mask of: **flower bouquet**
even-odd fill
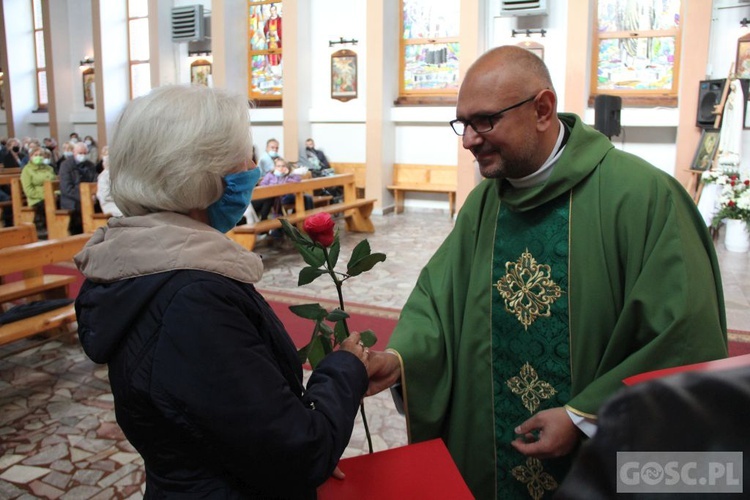
[[[336,271],[340,250],[339,231],[334,231],[335,223],[329,213],[319,213],[305,219],[303,224],[304,234],[284,219],[281,219],[283,230],[295,246],[307,265],[299,273],[298,286],[309,284],[320,276],[327,275],[332,279],[337,291],[339,306],[329,311],[317,303],[290,306],[290,310],[297,316],[315,321],[310,342],[297,351],[302,364],[308,360],[313,370],[321,360],[350,335],[346,319],[350,316],[345,311],[342,286],[346,280],[370,270],[378,263],[386,259],[385,253],[371,253],[369,242],[365,239],[356,245],[346,266],[346,272]],[[371,347],[378,340],[372,330],[360,331],[360,339],[365,347]],[[374,452],[363,405],[359,407],[364,423],[370,453]],[[332,328],[327,322],[332,323]]]
[[[712,171],[707,171],[703,176],[703,183],[714,183],[721,187],[717,203],[717,211],[712,220],[712,227],[718,229],[724,219],[730,219],[743,221],[747,224],[750,223],[750,180],[741,180],[737,174],[729,174]]]

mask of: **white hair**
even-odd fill
[[[111,192],[115,203],[127,217],[162,211],[187,213],[192,209],[204,209],[219,198],[223,191],[222,177],[245,163],[252,156],[252,140],[249,125],[249,106],[246,97],[223,90],[194,85],[171,85],[155,89],[146,95],[133,100],[125,109],[120,117],[109,150],[109,167],[111,179]]]

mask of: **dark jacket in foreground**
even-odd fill
[[[349,440],[358,406],[368,384],[365,366],[352,354],[338,351],[328,356],[312,374],[306,390],[302,384],[302,370],[293,344],[274,312],[252,285],[262,274],[261,258],[236,245],[212,228],[181,215],[164,213],[138,217],[111,219],[108,227],[100,229],[75,260],[87,279],[76,301],[80,339],[85,351],[96,363],[108,363],[117,419],[126,436],[144,458],[147,476],[146,498],[314,498],[315,488],[330,476]]]

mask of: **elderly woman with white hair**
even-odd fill
[[[131,102],[120,117],[108,154],[112,198],[124,214],[98,230],[75,260],[86,279],[76,302],[80,340],[87,355],[96,362],[108,364],[117,420],[129,440],[144,458],[146,473],[146,498],[315,498],[315,488],[333,473],[350,437],[357,409],[368,385],[368,355],[355,333],[318,365],[304,388],[296,350],[279,319],[252,284],[262,277],[262,259],[224,236],[243,215],[258,177],[253,163],[247,99],[221,90],[187,86],[161,87]]]

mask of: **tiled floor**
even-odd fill
[[[24,340],[0,348],[0,499],[22,499],[41,498],[82,499],[141,498],[144,474],[141,459],[124,438],[115,421],[111,394],[108,389],[106,369],[89,361],[76,343]],[[421,268],[450,230],[453,224],[444,212],[408,212],[401,215],[373,216],[377,231],[371,235],[349,234],[342,229],[342,259],[365,236],[373,251],[387,253],[387,260],[369,272],[345,283],[345,300],[385,307],[400,308],[405,301]],[[257,250],[265,258],[266,272],[258,287],[267,291],[290,292],[317,297],[335,297],[334,288],[322,279],[299,289],[296,285],[297,274],[302,262],[294,250],[287,246],[262,243]],[[750,254],[732,254],[718,245],[727,302],[729,329],[750,330]],[[405,421],[396,412],[388,394],[382,394],[366,400],[366,411],[376,451],[406,444]],[[358,422],[345,456],[359,455],[367,450],[363,426]]]

